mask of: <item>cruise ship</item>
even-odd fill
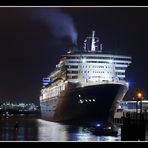
[[[112,119],[117,108],[117,106],[123,98],[129,89],[129,85],[126,81],[125,74],[127,68],[131,63],[132,58],[130,56],[113,54],[107,53],[102,50],[102,44],[99,38],[95,36],[95,31],[92,31],[91,35],[87,37],[84,41],[84,45],[83,50],[79,50],[75,48],[68,50],[66,54],[62,55],[54,71],[50,73],[47,77],[43,78],[43,86],[41,90],[40,99],[41,115],[43,119],[55,122],[68,122],[77,123],[82,122],[87,123],[96,122],[102,124],[108,124],[112,123]]]

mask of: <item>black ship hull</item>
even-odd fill
[[[105,124],[110,124],[112,121],[113,116],[117,106],[118,101],[122,99],[125,95],[128,89],[129,88],[125,85],[119,84],[99,84],[101,85],[96,85],[83,87],[72,89],[66,89],[60,96],[47,100],[40,102],[41,108],[41,114],[43,119],[52,121],[61,122],[82,123],[86,123],[97,122]]]

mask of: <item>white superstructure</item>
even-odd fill
[[[102,52],[102,45],[98,37],[95,37],[95,31],[92,31],[92,35],[91,37],[87,37],[85,41],[84,42],[84,50],[82,51],[70,51],[65,55],[62,56],[59,63],[56,66],[56,67],[55,71],[51,73],[48,77],[44,79],[44,86],[50,85],[42,90],[43,96],[41,99],[52,98],[58,96],[61,92],[65,90],[67,83],[70,82],[78,85],[75,87],[80,87],[92,85],[98,85],[104,83],[116,83],[125,84],[125,73],[126,69],[129,65],[131,62],[131,58],[130,56],[126,56],[111,54],[106,54]]]
[[[74,82],[78,81],[79,82],[89,82],[116,81],[124,81],[125,79],[125,73],[126,69],[129,65],[131,62],[131,58],[130,56],[126,56],[111,54],[106,54],[102,52],[102,45],[100,42],[98,37],[95,37],[95,31],[92,31],[92,37],[87,37],[85,41],[84,42],[84,52],[80,53],[71,54],[71,53],[68,54],[63,56],[65,60],[65,64],[67,68],[67,72],[68,80]]]
[[[67,73],[68,79],[71,81],[75,80],[76,81],[80,81],[80,79],[87,82],[90,81],[106,81],[106,80],[110,81],[125,80],[125,71],[131,62],[131,57],[127,56],[113,55],[109,54],[105,54],[97,53],[99,54],[94,54],[88,53],[90,54],[80,54],[66,55],[66,59]]]

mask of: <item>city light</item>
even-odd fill
[[[24,111],[39,111],[39,106],[33,103],[19,103],[13,102],[15,103],[6,102],[4,104],[3,102],[0,106],[0,110],[9,110]]]

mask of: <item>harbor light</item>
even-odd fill
[[[137,92],[136,96],[138,100],[142,100],[144,97],[143,98],[143,93],[141,92]]]
[[[95,125],[98,127],[102,126],[98,123],[98,124]]]

